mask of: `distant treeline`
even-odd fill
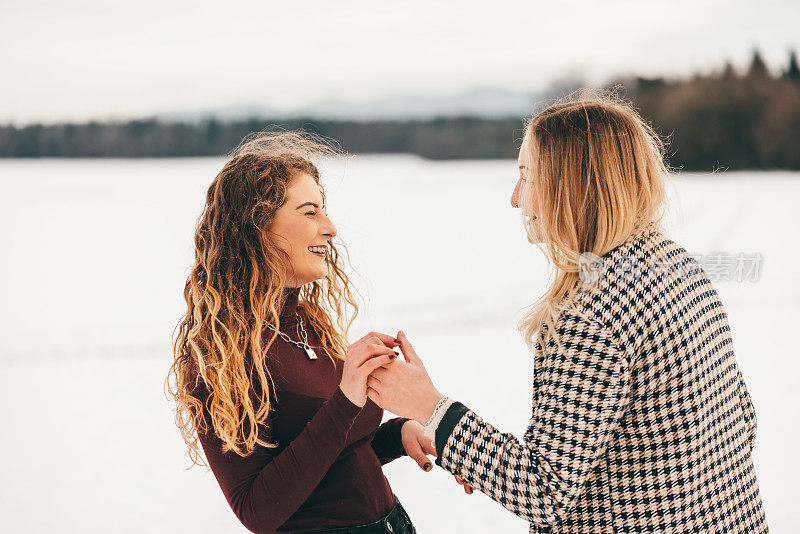
[[[412,153],[429,158],[446,159],[507,157],[515,152],[511,131],[515,129],[519,138],[522,128],[520,119],[489,120],[468,118],[454,118],[399,122],[386,121],[368,122],[305,120],[275,121],[253,120],[225,122],[213,119],[195,123],[165,123],[155,120],[138,120],[122,123],[92,123],[77,125],[71,124],[47,126],[37,125],[22,128],[0,127],[0,156],[23,157],[181,157],[222,155],[233,149],[247,134],[275,126],[287,129],[301,129],[335,139],[347,151],[355,154],[372,153]]]
[[[335,139],[350,153],[410,153],[433,159],[515,158],[521,136],[522,118],[486,119],[465,117],[407,121],[373,121],[369,122],[306,120],[275,121],[257,120],[231,121],[207,120],[195,123],[170,123],[152,119],[124,122],[46,125],[35,125],[23,127],[0,126],[0,157],[183,157],[227,154],[247,134],[272,126],[294,129],[300,128]],[[674,168],[706,171],[719,168],[744,169],[782,168],[800,170],[800,71],[795,53],[791,52],[788,65],[779,77],[772,74],[756,51],[747,72],[739,74],[729,63],[721,72],[678,80],[638,78],[620,81],[626,94],[667,141],[669,162]]]
[[[739,75],[729,63],[720,73],[708,76],[696,76],[688,80],[668,81],[661,79],[638,79],[631,96],[643,115],[668,142],[669,161],[675,167],[691,170],[707,170],[720,167],[735,169],[800,169],[800,70],[795,52],[791,52],[787,68],[777,77],[772,76],[760,56],[756,51],[746,73]]]

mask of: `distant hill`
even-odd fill
[[[160,122],[197,122],[205,120],[236,121],[250,119],[290,120],[299,119],[350,121],[421,120],[442,117],[471,117],[493,119],[525,116],[530,114],[534,102],[542,97],[542,93],[527,93],[501,89],[484,88],[471,90],[457,95],[427,96],[394,96],[363,102],[354,102],[337,99],[327,99],[287,111],[256,104],[223,107],[214,109],[165,113],[151,117]]]
[[[399,96],[364,102],[349,102],[331,99],[300,108],[290,113],[289,117],[305,117],[324,120],[417,120],[441,117],[460,117],[464,116],[493,119],[498,118],[520,117],[530,114],[534,101],[540,96],[535,93],[527,93],[488,88],[472,90],[455,96]]]
[[[230,121],[240,121],[255,118],[260,118],[275,117],[281,114],[278,110],[271,107],[252,104],[253,105],[244,105],[228,106],[203,110],[194,110],[178,111],[158,114],[147,118],[161,122],[167,122],[172,123],[177,122],[190,123],[194,123],[211,120]]]

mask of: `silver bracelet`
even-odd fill
[[[439,410],[440,410],[444,403],[448,401],[450,399],[446,396],[443,396],[438,402],[433,412],[430,417],[427,421],[424,426],[427,427],[430,425]]]

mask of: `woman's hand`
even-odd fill
[[[427,472],[432,469],[432,464],[429,460],[427,455],[436,456],[436,450],[432,446],[430,440],[423,436],[424,426],[418,422],[413,420],[408,420],[403,425],[401,429],[401,439],[406,454],[417,462],[421,469]]]
[[[407,455],[416,461],[420,468],[427,472],[432,469],[432,464],[429,460],[427,455],[437,457],[436,450],[432,445],[429,439],[423,435],[424,430],[424,426],[415,420],[409,420],[404,423],[401,429],[401,435],[402,443]],[[456,475],[454,475],[456,482],[462,486],[467,494],[471,494],[475,491],[470,485],[466,483]]]
[[[346,397],[354,404],[361,407],[365,405],[367,397],[367,379],[371,373],[382,366],[391,363],[398,355],[393,349],[399,343],[393,338],[385,334],[371,332],[349,346],[346,354],[342,378],[340,386]]]
[[[459,476],[455,475],[454,475],[456,482],[463,486],[466,493],[471,495],[474,491],[474,490],[470,485],[464,482],[463,481]]]
[[[367,381],[367,396],[382,408],[402,417],[411,418],[424,425],[433,413],[442,396],[435,388],[422,362],[403,332],[399,331],[398,336],[401,350],[407,362],[398,360],[392,361],[383,367],[376,366]]]

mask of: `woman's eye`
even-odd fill
[[[307,212],[303,215],[308,215],[315,216],[316,214],[316,212],[314,211],[309,211],[311,212]]]

